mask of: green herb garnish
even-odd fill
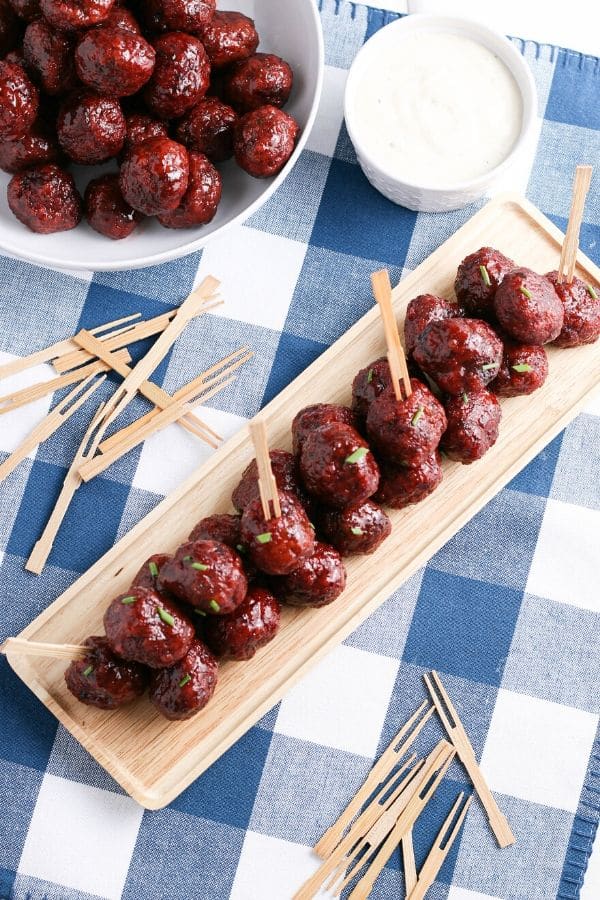
[[[153,561],[148,564],[148,566],[149,570],[152,577],[155,578],[159,575],[159,571],[158,567],[154,561]]]
[[[483,365],[482,368],[483,371],[488,371],[496,368],[500,365],[497,363],[489,363]]]
[[[357,526],[352,526],[351,529],[352,534],[356,536],[362,536],[364,532],[363,532],[362,528],[361,528]]]
[[[175,625],[175,619],[168,611],[161,607],[158,607],[157,611],[161,620],[166,624],[172,627]]]
[[[468,396],[466,392],[463,392],[462,396],[463,404],[465,404],[465,406],[468,402]]]
[[[411,420],[411,424],[412,426],[416,426],[416,425],[423,415],[424,413],[424,407],[420,406],[418,410],[416,411]]]
[[[372,368],[370,369],[369,370],[367,376],[367,383],[371,383],[373,379],[374,372]]]
[[[121,603],[125,605],[129,605],[134,603],[137,601],[137,597],[132,595],[131,595],[123,598],[122,597]]]
[[[591,298],[595,300],[599,298],[598,297],[597,293],[594,288],[591,284],[586,284],[586,289]]]
[[[309,525],[312,530],[315,531],[316,531],[315,527],[313,523],[309,521]]]
[[[272,536],[271,532],[265,532],[267,533],[263,533],[256,536],[256,540],[261,544],[265,544],[270,542],[272,537]]]
[[[486,286],[491,287],[491,282],[488,271],[485,265],[479,265],[479,269],[482,279]]]
[[[200,609],[194,609],[194,613],[197,615],[204,617],[206,617],[206,612]]]
[[[191,562],[193,559],[194,558],[190,555],[183,557],[183,561],[186,562]]]
[[[210,567],[206,565],[198,562],[193,562],[190,567],[196,570],[201,571],[207,571]]]
[[[92,665],[88,665],[86,669],[82,673],[84,677],[88,677],[93,671],[94,669]]]
[[[354,464],[362,460],[369,452],[369,448],[363,447],[359,447],[351,454],[345,458],[344,463]]]
[[[237,544],[236,547],[237,551],[241,554],[244,555],[247,553],[247,549],[244,545],[240,544]]]
[[[191,675],[188,673],[180,680],[179,685],[180,688],[184,687],[185,685],[191,681]]]
[[[519,289],[520,293],[526,297],[528,299],[532,299],[532,295],[530,291],[526,288],[520,285]]]
[[[531,365],[524,363],[519,363],[521,364],[516,364],[511,367],[513,370],[519,373],[529,372],[533,371],[533,367]]]
[[[219,612],[220,610],[220,604],[214,599],[212,599],[209,604],[211,608],[214,612]]]

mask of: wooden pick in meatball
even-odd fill
[[[300,458],[300,471],[303,482],[308,492],[327,505],[337,508],[342,508],[350,503],[363,501],[372,496],[377,489],[379,481],[379,470],[372,452],[364,439],[352,427],[340,422],[334,422],[323,426],[312,432],[303,443]]]
[[[114,709],[136,699],[144,693],[148,680],[148,671],[138,663],[119,659],[112,651],[106,638],[99,636],[86,638],[85,645],[89,649],[84,658],[71,662],[65,673],[65,681],[70,692],[82,703],[104,709]]]
[[[136,661],[152,668],[160,668],[171,665],[185,656],[194,638],[194,627],[189,619],[169,598],[150,588],[136,587],[114,599],[104,614],[104,627],[111,650],[123,659]]]
[[[334,602],[342,593],[346,584],[346,572],[340,554],[334,547],[318,541],[311,556],[303,560],[295,570],[286,576],[271,579],[271,584],[277,596],[288,605],[318,608]]]
[[[266,588],[258,586],[251,586],[244,600],[236,610],[229,615],[207,619],[203,628],[203,636],[211,650],[219,657],[237,660],[247,660],[253,657],[257,651],[271,641],[279,629],[281,613],[281,608],[275,596]]]
[[[387,460],[397,465],[405,464],[412,465],[430,456],[435,450],[446,427],[446,418],[443,407],[427,387],[416,379],[411,379],[412,392],[410,396],[398,401],[391,387],[378,396],[370,405],[367,420],[367,435],[374,448]]]
[[[414,353],[415,361],[425,373],[431,377],[442,391],[452,394],[481,390],[496,377],[501,364],[503,348],[501,340],[487,323],[474,319],[451,318],[430,323],[418,337]]]
[[[442,448],[449,458],[467,464],[471,463],[481,458],[496,442],[502,413],[500,405],[494,394],[486,389],[473,393],[450,397],[445,404],[448,421],[448,427],[442,440]]]
[[[343,556],[373,553],[391,533],[392,528],[391,521],[382,508],[371,500],[367,500],[362,502],[351,504],[340,510],[325,510],[321,515],[319,521],[319,531],[327,541],[339,551]]]
[[[271,575],[282,575],[290,573],[306,558],[313,553],[315,541],[313,528],[299,500],[290,493],[278,491],[282,516],[265,519],[260,498],[256,498],[246,506],[242,515],[241,526],[242,543],[247,547],[250,558],[259,570]]]
[[[402,509],[408,506],[422,501],[434,491],[440,484],[443,476],[440,453],[436,451],[429,457],[412,466],[395,466],[386,463],[382,465],[382,473],[380,486],[375,499],[384,506],[396,509]]]
[[[194,640],[185,657],[171,667],[162,669],[153,673],[149,693],[150,700],[163,716],[170,720],[182,720],[190,718],[204,708],[213,695],[218,680],[218,663],[211,651],[200,640]]]
[[[232,548],[218,541],[212,540],[198,540],[184,543],[172,558],[165,563],[159,574],[158,583],[161,590],[167,591],[205,614],[224,615],[233,611],[243,600],[247,591],[247,582],[241,558]]]
[[[300,489],[298,478],[296,461],[293,455],[286,451],[275,449],[269,452],[271,466],[278,490],[298,496]],[[253,459],[243,472],[239,483],[234,490],[232,496],[232,503],[237,510],[242,511],[253,501],[259,497],[258,476],[258,469],[256,459]]]
[[[545,275],[552,284],[564,308],[564,320],[561,332],[554,341],[554,345],[562,348],[579,346],[595,342],[600,335],[600,294],[598,289],[574,275],[572,283],[558,282],[558,272],[553,271]]]
[[[359,371],[353,380],[352,391],[352,408],[360,428],[362,428],[366,422],[369,407],[373,400],[387,388],[392,385],[391,373],[387,358],[381,357]]]
[[[505,276],[496,291],[494,299],[494,310],[499,323],[509,336],[519,342],[533,344],[542,344],[553,341],[559,336],[563,327],[564,319],[564,308],[552,283],[549,279],[527,268],[514,269]]]

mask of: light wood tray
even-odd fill
[[[203,712],[185,723],[169,723],[154,712],[147,698],[115,712],[103,712],[80,704],[66,689],[63,678],[64,662],[12,656],[9,660],[13,669],[84,747],[140,803],[150,809],[161,808],[178,795],[283,696],[308,668],[353,630],[404,581],[415,572],[575,416],[600,381],[600,347],[600,343],[572,350],[549,349],[550,375],[544,387],[531,396],[504,401],[500,438],[484,459],[469,467],[445,461],[443,483],[433,495],[417,506],[391,513],[394,533],[374,555],[348,559],[348,587],[335,604],[319,610],[285,609],[279,636],[250,662],[223,665],[215,697]],[[141,563],[154,552],[175,550],[202,516],[230,509],[230,496],[242,470],[253,456],[247,428],[242,429],[177,490],[165,500],[21,633],[26,638],[52,642],[79,642],[89,635],[102,632],[102,614],[113,596],[126,589]],[[457,265],[465,255],[488,244],[541,273],[557,266],[562,235],[535,207],[517,196],[505,195],[490,202],[395,288],[394,298],[401,325],[407,301],[423,291],[451,297]],[[351,381],[357,370],[384,352],[384,339],[378,311],[375,307],[265,408],[271,447],[289,448],[291,419],[301,407],[314,402],[349,402]],[[600,270],[581,254],[577,274],[600,285]]]

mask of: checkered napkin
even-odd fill
[[[1,662],[0,677],[0,898],[71,900],[94,897],[134,900],[287,900],[316,865],[309,849],[361,783],[373,760],[424,696],[421,674],[438,668],[470,735],[487,778],[517,837],[516,846],[499,852],[477,802],[429,895],[453,900],[577,898],[598,822],[600,789],[598,575],[600,524],[599,403],[585,411],[419,572],[181,796],[163,811],[146,812],[126,796]],[[326,43],[325,87],[318,123],[300,160],[275,197],[252,219],[185,259],[141,272],[67,274],[0,257],[0,360],[33,351],[76,331],[140,310],[147,318],[173,307],[208,272],[223,277],[228,306],[190,326],[156,376],[170,392],[238,345],[250,343],[257,356],[238,381],[212,401],[205,417],[221,433],[229,436],[372,306],[368,274],[385,265],[397,281],[475,212],[475,207],[444,215],[419,214],[394,206],[371,189],[358,168],[342,119],[342,94],[349,64],[365,39],[394,16],[362,7],[325,0],[322,11]],[[209,451],[176,425],[152,438],[77,493],[42,577],[25,574],[23,563],[41,532],[84,427],[85,416],[75,417],[0,485],[0,639],[19,631],[200,463]],[[539,142],[535,162],[518,186],[563,229],[575,164],[600,159],[600,60],[517,40],[535,75],[540,101]],[[470,789],[462,767],[455,762],[413,833],[418,867],[460,789]],[[48,397],[0,420],[0,459],[4,458],[51,406]],[[600,179],[596,178],[587,203],[581,247],[600,263]],[[402,869],[395,853],[375,886],[373,898],[401,897]],[[14,387],[51,376],[44,366],[14,379]],[[419,749],[427,750],[440,735],[432,721]],[[587,894],[600,896],[599,881]]]

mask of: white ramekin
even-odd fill
[[[433,212],[457,209],[467,205],[489,192],[530,149],[537,115],[537,96],[535,84],[530,68],[517,48],[504,36],[475,21],[460,18],[430,14],[414,14],[394,21],[374,34],[359,51],[350,70],[345,90],[344,109],[346,125],[360,165],[369,182],[381,193],[393,202],[413,210]],[[513,75],[522,96],[522,124],[520,134],[511,152],[499,165],[474,179],[444,186],[412,183],[401,178],[401,173],[387,169],[378,163],[364,148],[364,126],[356,112],[355,96],[357,87],[384,46],[394,46],[400,54],[403,39],[417,32],[448,32],[470,38],[480,43],[499,57]]]

